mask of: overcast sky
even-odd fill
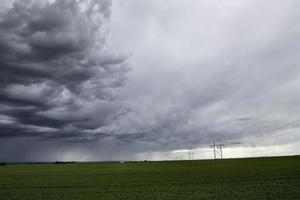
[[[212,158],[212,152],[208,146],[213,142],[225,144],[224,157],[287,155],[300,154],[300,101],[300,2],[296,0],[241,0],[237,1],[207,0],[142,0],[54,0],[50,1],[26,0],[7,0],[0,2],[0,85],[0,161],[111,160],[170,159],[185,156],[191,151],[195,153],[195,158]]]

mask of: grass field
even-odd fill
[[[286,200],[300,200],[300,156],[295,157],[256,158],[250,159],[233,159],[213,161],[188,161],[158,162],[120,163],[60,164],[13,165],[4,166],[0,166],[0,200],[18,199],[22,200],[65,199],[74,200],[79,199],[128,200],[154,200],[158,199],[169,200],[192,200],[211,199],[234,200],[240,199],[251,200],[279,199]]]

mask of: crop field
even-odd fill
[[[138,162],[118,163],[86,163],[64,164],[25,164],[0,166],[0,199],[5,200],[16,199],[25,200],[62,199],[74,200],[81,199],[126,200],[204,200],[208,199],[233,200],[243,199],[248,200],[265,200],[269,199],[296,200],[300,199],[300,156],[288,157],[260,158],[239,159],[191,161]]]

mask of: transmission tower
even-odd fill
[[[210,145],[210,148],[213,148],[214,154],[214,158],[216,161],[216,146],[214,141],[212,145]]]
[[[196,153],[192,152],[188,152],[188,154],[189,160],[193,160],[194,158],[194,154]]]
[[[222,148],[226,146],[223,144],[219,144],[215,146],[219,149],[220,157],[222,160],[223,158],[223,153]]]
[[[215,144],[215,143],[214,141],[212,145],[210,145],[210,148],[213,148],[214,153],[214,157],[215,161],[217,159],[217,155],[219,155],[219,158],[222,159],[223,159],[223,147],[225,147],[225,145],[223,144]]]

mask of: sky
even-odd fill
[[[300,2],[296,0],[241,0],[237,1],[207,0],[142,0],[15,0],[0,1],[0,160],[5,162],[44,161],[71,161],[141,160],[188,159],[188,153],[192,151],[195,159],[205,159],[214,157],[210,146],[213,142],[225,145],[223,152],[225,158],[240,157],[293,155],[300,154],[300,97]]]

